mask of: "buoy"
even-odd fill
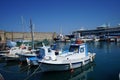
[[[85,64],[84,60],[82,60],[82,66],[86,65]]]
[[[75,71],[74,70],[72,66],[71,60],[69,60],[70,62],[70,71],[71,73]],[[67,60],[69,59],[68,57]]]
[[[93,56],[90,56],[90,60],[92,63],[93,59]]]
[[[71,69],[70,72],[73,73],[74,71],[74,69]]]

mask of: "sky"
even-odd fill
[[[69,34],[73,31],[78,30],[82,28],[91,30],[92,29],[97,29],[95,28],[104,24],[109,24],[112,26],[117,26],[117,24],[120,24],[120,0],[0,0],[0,30],[10,31],[19,32],[26,31],[24,32],[29,32],[30,30],[30,19],[31,19],[34,26],[34,31],[37,32],[54,32],[58,33],[62,32],[64,34]]]

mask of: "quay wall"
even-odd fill
[[[29,32],[10,32],[0,31],[0,41],[11,40],[22,40],[20,39],[28,40],[32,40],[31,35],[31,33]],[[40,41],[46,39],[51,40],[56,37],[56,33],[54,32],[34,32],[34,40],[39,40]]]
[[[0,31],[0,41],[4,41],[5,39],[5,33],[4,35],[5,32],[1,30]]]

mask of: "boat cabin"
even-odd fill
[[[87,46],[84,42],[83,44],[71,44],[69,48],[69,52],[79,53],[80,54],[85,54],[83,55],[88,56]]]

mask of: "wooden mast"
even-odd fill
[[[34,49],[34,37],[33,26],[31,18],[30,21],[30,27],[31,31],[32,43],[32,49]]]

